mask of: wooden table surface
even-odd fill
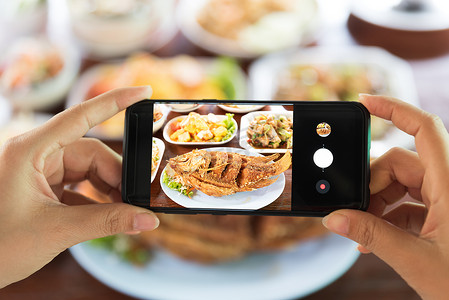
[[[163,136],[164,127],[153,135],[165,142],[165,149],[157,175],[151,185],[151,203],[152,207],[161,207],[180,208],[182,206],[169,199],[162,190],[160,183],[160,177],[169,159],[176,156],[189,152],[195,149],[203,149],[213,147],[222,147],[241,148],[239,144],[240,135],[241,119],[244,114],[239,113],[235,113],[233,117],[238,125],[235,137],[225,144],[219,145],[177,145],[166,141]],[[285,177],[285,184],[284,189],[280,196],[272,203],[262,208],[262,210],[291,210],[291,181],[292,171],[291,167],[283,173]],[[211,113],[218,115],[224,115],[228,112],[215,105],[203,105],[194,112],[204,115]],[[171,120],[174,118],[181,116],[185,116],[189,113],[179,113],[171,111],[167,116],[167,120]],[[265,112],[270,112],[270,106],[266,106],[260,111]]]
[[[80,267],[67,250],[42,269],[26,279],[0,290],[0,299],[111,299],[132,299],[102,284]],[[330,299],[365,299],[381,299],[408,300],[419,299],[416,293],[387,265],[372,254],[361,256],[349,271],[333,283],[321,290],[304,298],[309,300]],[[446,126],[449,126],[449,89],[446,84],[449,79],[449,55],[439,58],[417,61],[410,61],[414,74],[421,105],[425,109],[441,116]],[[347,11],[338,13],[335,9],[332,13],[340,18],[333,18],[329,14],[327,31],[321,35],[318,44],[328,46],[342,46],[354,44],[347,31],[344,24],[347,17]],[[179,48],[184,53],[203,55],[207,54],[187,41],[182,35],[178,35],[172,43],[160,50],[157,54],[165,56],[170,56],[179,53]],[[337,5],[334,1],[322,0],[327,3],[330,10]],[[91,66],[93,62],[86,61],[84,67]],[[120,149],[120,144],[112,144],[113,148]],[[249,62],[242,62],[247,66]],[[347,5],[347,1],[341,1]]]

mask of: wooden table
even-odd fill
[[[155,178],[151,186],[151,207],[159,207],[180,208],[182,206],[169,199],[162,190],[160,183],[160,177],[169,159],[176,156],[189,152],[195,149],[203,149],[213,147],[228,147],[241,149],[239,144],[241,119],[244,114],[240,113],[234,113],[233,119],[237,122],[238,126],[235,137],[225,144],[217,145],[178,145],[167,142],[163,137],[163,128],[157,132],[154,136],[164,141],[165,145],[165,149],[159,169]],[[291,167],[283,173],[285,177],[285,186],[281,195],[272,203],[262,208],[262,210],[291,210],[291,182],[292,170]],[[215,105],[203,105],[194,111],[204,116],[210,113],[217,115],[224,115],[228,112]],[[189,113],[179,113],[171,111],[168,115],[167,120],[171,120],[174,118],[181,116],[185,116]],[[268,113],[271,107],[267,106],[260,110]]]
[[[81,268],[69,253],[65,251],[42,269],[26,279],[0,290],[0,299],[68,299],[132,299],[102,284]],[[311,295],[304,298],[309,300],[330,299],[343,299],[347,300],[358,299],[368,300],[373,299],[405,299],[410,300],[419,299],[416,293],[387,265],[372,254],[362,255],[348,272],[329,286]],[[449,125],[449,90],[446,86],[449,79],[449,56],[439,58],[411,62],[422,107],[426,110],[440,115],[447,128]],[[344,26],[347,15],[344,11],[347,0],[336,1],[332,0],[323,0],[332,14],[324,17],[329,23],[326,32],[321,35],[318,44],[329,46],[342,46],[354,43]],[[199,55],[208,55],[204,51],[197,48],[179,34],[172,43],[157,53],[158,55],[167,56],[178,54],[181,48],[184,53]],[[121,150],[121,145],[113,142],[110,146],[117,150]],[[93,63],[85,62],[85,68]],[[250,62],[243,62],[244,67]],[[337,8],[343,8],[339,12]]]

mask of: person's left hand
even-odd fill
[[[10,139],[0,150],[0,288],[31,275],[53,259],[58,254],[69,247],[81,242],[122,232],[149,230],[156,228],[159,222],[156,216],[148,210],[122,203],[96,204],[91,200],[73,191],[64,190],[65,184],[88,180],[98,189],[108,194],[113,201],[121,202],[120,190],[121,180],[121,157],[97,140],[81,138],[89,129],[111,117],[128,106],[140,100],[151,97],[152,91],[149,86],[119,89],[101,95],[58,114],[41,127],[20,136]]]

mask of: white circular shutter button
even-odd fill
[[[333,155],[330,150],[329,150],[325,148],[320,148],[314,153],[313,158],[314,163],[318,166],[318,167],[323,169],[328,167],[332,164],[333,160]]]

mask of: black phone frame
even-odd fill
[[[294,101],[272,100],[219,100],[213,99],[191,100],[165,99],[145,99],[131,106],[126,110],[123,143],[122,188],[122,198],[123,202],[149,209],[155,212],[177,214],[248,215],[283,216],[307,216],[322,217],[337,209],[346,208],[365,210],[369,207],[370,192],[369,188],[370,174],[370,147],[371,143],[370,120],[370,115],[367,109],[359,102],[333,101]],[[334,107],[336,111],[343,110],[349,107],[359,111],[362,117],[363,140],[360,148],[362,161],[360,173],[362,186],[360,196],[360,201],[356,206],[324,208],[310,206],[310,209],[294,211],[244,210],[237,210],[221,209],[217,210],[205,209],[152,207],[149,205],[151,180],[151,163],[153,116],[153,104],[163,102],[170,102],[170,104],[189,104],[193,103],[210,104],[224,104],[228,103],[244,105],[291,105],[320,111],[324,106]],[[298,143],[293,143],[293,150]],[[144,197],[137,195],[149,195]],[[294,130],[294,141],[295,139],[295,128]]]

